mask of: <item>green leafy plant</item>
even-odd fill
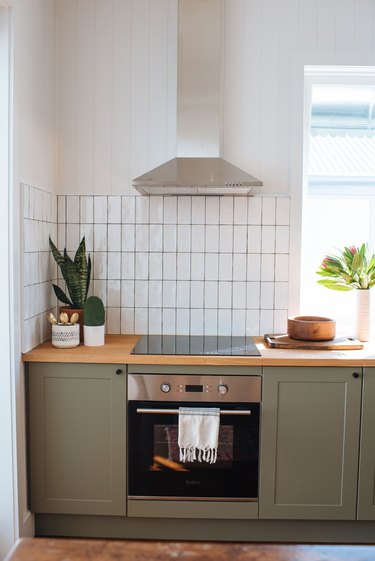
[[[73,260],[69,256],[65,248],[63,254],[60,253],[50,238],[49,239],[50,248],[55,261],[60,268],[63,277],[66,283],[67,290],[69,294],[70,299],[60,287],[54,284],[52,285],[57,298],[63,303],[73,308],[82,308],[87,298],[90,283],[91,269],[91,262],[90,255],[86,256],[85,236],[83,237]]]
[[[89,326],[100,326],[104,325],[105,321],[105,313],[104,306],[102,301],[99,297],[95,296],[90,296],[86,301],[83,308],[84,310],[84,325]]]
[[[325,277],[317,281],[321,285],[334,290],[345,291],[356,289],[370,289],[375,283],[375,255],[370,256],[367,245],[363,244],[359,247],[352,246],[346,247],[340,251],[338,255],[327,255],[323,260],[316,274]]]

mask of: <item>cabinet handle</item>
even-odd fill
[[[360,377],[360,374],[357,372],[353,372],[352,376],[356,379]]]
[[[123,370],[122,372],[122,369],[117,369],[115,373],[117,374],[115,375],[119,375],[122,374]]]

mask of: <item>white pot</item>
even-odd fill
[[[68,325],[58,324],[57,325],[53,324],[52,327],[52,345],[59,348],[70,348],[78,346],[80,342],[80,328],[79,324]]]
[[[90,326],[84,325],[84,346],[103,346],[105,342],[105,325],[97,326]]]
[[[356,289],[356,296],[357,299],[356,304],[356,311],[355,334],[355,338],[362,342],[366,342],[370,340],[371,322],[371,289]]]

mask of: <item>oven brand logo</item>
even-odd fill
[[[200,485],[201,483],[201,481],[197,480],[185,480],[186,485]]]

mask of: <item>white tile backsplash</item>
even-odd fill
[[[87,196],[56,196],[25,185],[23,190],[24,230],[24,307],[25,327],[38,326],[40,333],[48,332],[39,318],[51,304],[51,282],[56,278],[57,270],[49,252],[48,237],[50,233],[61,251],[65,247],[73,254],[84,234],[93,262],[92,286],[90,292],[102,297],[107,307],[107,333],[120,333],[251,334],[285,330],[288,312],[289,268],[289,229],[290,201],[288,197],[195,197]],[[39,335],[26,335],[25,344],[38,339]]]

